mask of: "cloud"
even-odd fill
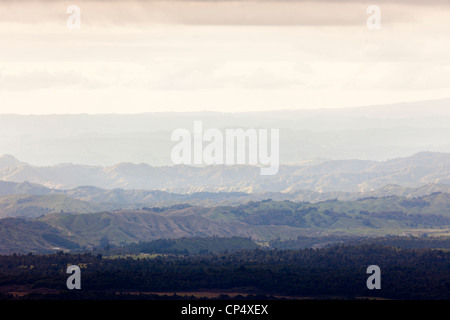
[[[0,21],[5,22],[40,24],[48,22],[63,23],[67,17],[66,8],[70,5],[76,4],[81,8],[83,25],[126,25],[143,26],[154,24],[217,25],[262,25],[285,26],[327,26],[364,25],[367,17],[366,9],[374,1],[346,0],[342,1],[322,0],[317,1],[295,0],[237,0],[233,1],[223,0],[119,0],[111,1],[91,0],[65,1],[47,0],[25,1],[3,1],[0,5]],[[399,21],[413,21],[419,19],[425,15],[429,15],[429,11],[441,11],[437,7],[448,6],[450,2],[446,0],[413,1],[409,0],[380,0],[375,2],[383,9],[383,23],[393,23]]]
[[[350,106],[440,98],[449,95],[450,63],[449,25],[447,1],[376,1],[382,9],[382,29],[377,31],[368,30],[366,25],[368,1],[281,1],[277,0],[205,1],[118,0],[114,1],[84,0],[24,1],[0,1],[0,112],[113,112],[163,110],[233,110],[237,111],[293,107]],[[81,7],[81,30],[73,31],[66,29],[66,8],[74,3]]]
[[[59,68],[51,66],[37,67],[33,65],[25,64],[27,65],[17,68],[10,67],[6,68],[0,68],[0,91],[8,92],[15,92],[43,90],[73,90],[80,89],[91,90],[101,88],[106,88],[117,83],[110,74],[109,78],[104,75],[99,74],[99,70],[94,70],[89,72],[78,70],[74,67]]]
[[[6,74],[0,70],[0,90],[5,91],[26,91],[44,89],[57,87],[76,86],[82,84],[83,78],[81,74],[70,72],[64,72],[52,73],[42,70],[37,70],[35,71],[27,72],[20,74]]]

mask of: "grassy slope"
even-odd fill
[[[45,223],[38,221],[32,221],[13,218],[6,218],[4,219],[0,219],[0,253],[4,254],[13,252],[20,253],[36,252],[40,253],[52,251],[56,247],[63,243],[63,237],[59,230]]]
[[[59,212],[80,213],[97,212],[101,210],[112,209],[114,208],[109,205],[100,205],[75,199],[69,197],[61,194],[53,194],[51,195],[8,195],[0,197],[0,218],[10,217],[31,218],[35,218],[50,213]]]

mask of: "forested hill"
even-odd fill
[[[448,299],[450,295],[449,264],[450,252],[439,250],[415,250],[392,248],[375,245],[361,245],[353,246],[344,245],[321,249],[287,250],[247,250],[230,253],[182,256],[163,256],[135,259],[129,257],[105,258],[98,254],[65,254],[61,252],[49,255],[20,255],[0,256],[0,299],[14,299],[13,293],[22,292],[16,299],[150,299],[174,298],[173,294],[177,292],[177,298],[182,299],[185,292],[190,292],[187,298],[191,297],[192,292],[207,292],[222,293],[221,299],[227,299],[229,292],[239,293],[240,299],[246,296],[275,297],[318,299],[363,299],[369,297],[389,299]],[[67,290],[66,283],[67,278],[66,267],[73,264],[82,266],[82,290]],[[376,264],[381,269],[381,290],[369,290],[366,285],[367,267]]]

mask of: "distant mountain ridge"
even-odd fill
[[[0,169],[4,169],[10,167],[18,167],[23,165],[27,165],[27,163],[21,162],[18,160],[13,156],[8,154],[5,154],[0,157]]]
[[[37,167],[15,161],[8,157],[7,162],[13,164],[0,169],[0,180],[21,183],[26,181],[54,189],[71,189],[81,186],[90,186],[105,189],[113,189],[120,188],[129,190],[136,189],[159,190],[176,193],[213,192],[243,192],[250,193],[273,192],[287,192],[304,189],[320,192],[366,192],[375,190],[391,184],[397,184],[406,187],[418,187],[429,184],[450,184],[450,153],[421,152],[407,157],[378,162],[366,160],[335,160],[306,162],[298,165],[282,165],[275,176],[261,176],[258,167],[245,165],[227,166],[210,166],[198,167],[182,165],[155,167],[145,164],[122,163],[109,167],[63,164],[44,167]],[[0,157],[1,164],[4,157]]]
[[[0,217],[14,216],[7,207],[9,202],[21,201],[21,206],[13,209],[18,213],[26,209],[27,204],[41,209],[34,211],[33,217],[39,216],[38,211],[55,212],[63,211],[85,213],[97,210],[132,209],[147,206],[168,206],[178,204],[186,204],[202,206],[233,205],[245,204],[250,201],[260,201],[270,199],[278,201],[288,200],[298,202],[309,202],[313,203],[330,200],[353,201],[361,198],[399,196],[409,198],[415,198],[429,195],[435,193],[450,193],[450,185],[442,184],[430,184],[417,187],[405,187],[398,185],[387,185],[373,191],[363,192],[318,192],[304,189],[285,192],[264,192],[256,193],[234,192],[196,192],[188,194],[172,193],[166,191],[138,189],[133,190],[121,189],[105,189],[89,186],[82,186],[72,189],[63,190],[48,188],[40,185],[27,182],[20,183],[0,181],[0,209],[3,208],[0,213]],[[41,198],[29,196],[47,196]],[[27,202],[20,199],[27,199]]]
[[[280,160],[282,164],[298,163],[304,159],[359,159],[383,161],[389,159],[407,156],[421,151],[450,152],[450,106],[450,99],[445,99],[348,108],[335,108],[246,112],[163,112],[132,114],[16,115],[0,115],[0,152],[11,154],[34,165],[44,166],[62,163],[73,163],[100,166],[112,166],[117,163],[147,163],[153,166],[172,165],[170,154],[173,145],[170,140],[171,134],[175,129],[184,128],[192,132],[194,121],[202,121],[205,128],[215,128],[222,130],[229,128],[280,128]]]

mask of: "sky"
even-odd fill
[[[41,114],[116,113],[213,111],[234,112],[292,109],[349,107],[450,98],[450,0],[418,1],[395,0],[363,1],[242,0],[232,1],[153,0],[127,1],[48,0],[20,1],[0,1],[0,114]],[[374,14],[366,9],[375,3],[380,9],[380,29],[368,29],[367,22]],[[80,29],[70,29],[67,25],[73,26],[73,12],[66,12],[71,4],[80,7]]]

